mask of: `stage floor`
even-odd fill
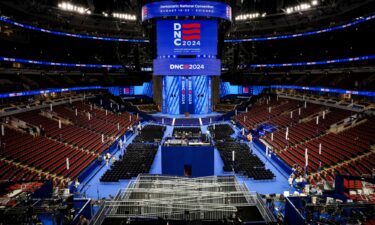
[[[287,179],[289,175],[284,172],[280,167],[265,155],[256,145],[251,143],[249,144],[253,151],[266,165],[276,176],[275,180],[258,181],[237,175],[236,176],[240,182],[244,182],[250,191],[255,191],[261,194],[273,194],[271,193],[281,194],[285,191],[295,192],[295,189],[289,187]],[[79,191],[83,196],[95,199],[105,198],[109,198],[110,195],[114,197],[120,188],[126,188],[130,180],[121,180],[118,182],[99,182],[100,178],[110,167],[103,166],[93,171],[91,175],[82,182]],[[223,162],[217,149],[215,147],[214,166],[214,175],[219,176],[235,175],[236,174],[225,172],[223,170]],[[157,152],[150,170],[149,174],[161,174],[162,169],[161,148],[159,148]],[[172,135],[173,126],[166,126],[166,130],[164,134],[164,137]],[[232,126],[235,131],[234,138],[241,132],[236,126]],[[127,140],[126,146],[133,141],[134,135]],[[200,126],[203,132],[207,131],[207,126]],[[118,157],[121,151],[117,151],[116,156]]]
[[[214,113],[204,114],[190,114],[189,117],[187,117],[183,114],[177,115],[172,115],[168,114],[158,113],[149,114],[150,116],[164,118],[169,118],[174,119],[172,118],[181,119],[198,118],[205,118],[221,116],[224,114],[222,113],[212,112]]]

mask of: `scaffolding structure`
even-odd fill
[[[215,221],[233,217],[238,211],[238,207],[257,207],[265,222],[272,222],[276,220],[268,209],[264,207],[264,202],[258,194],[250,192],[244,184],[240,184],[234,176],[217,176],[192,178],[152,175],[139,175],[136,180],[130,182],[126,189],[120,189],[113,201],[106,201],[102,206],[97,215],[91,222],[99,225],[106,218],[135,218],[152,219],[161,218],[171,220],[200,220]]]

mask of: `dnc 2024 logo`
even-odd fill
[[[204,64],[170,64],[169,67],[170,70],[204,70],[205,66]]]
[[[177,46],[200,46],[201,44],[201,24],[199,23],[173,23],[173,29],[174,45]]]

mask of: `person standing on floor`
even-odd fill
[[[294,174],[293,173],[289,176],[288,181],[288,183],[290,187],[291,190],[293,186],[294,177]]]
[[[105,156],[105,160],[107,168],[109,165],[110,155],[108,152]]]

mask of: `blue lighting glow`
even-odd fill
[[[150,40],[133,39],[129,39],[110,37],[106,37],[94,36],[78,34],[68,33],[64,32],[56,31],[40,28],[33,26],[20,23],[14,21],[7,18],[1,15],[0,20],[0,21],[16,26],[40,32],[42,32],[57,35],[71,37],[77,38],[88,39],[104,41],[128,42],[143,43],[148,43],[149,41]]]
[[[58,88],[37,90],[21,92],[5,93],[0,93],[0,98],[6,98],[17,97],[37,95],[52,93],[59,93],[63,92],[74,91],[93,90],[108,89],[107,87],[97,86],[87,86],[85,87],[60,88]],[[283,89],[306,90],[311,91],[326,92],[344,94],[358,95],[371,97],[375,97],[375,92],[373,91],[359,91],[339,89],[323,87],[309,87],[303,86],[283,85],[272,85],[271,88],[279,89]]]
[[[229,43],[247,42],[266,41],[284,39],[294,38],[313,35],[330,32],[333,31],[338,30],[345,29],[349,27],[354,26],[361,23],[366,22],[370,20],[375,19],[375,15],[371,15],[371,16],[356,19],[356,20],[346,24],[338,26],[323,29],[315,31],[306,32],[293,34],[265,37],[258,37],[242,39],[236,39],[224,40],[224,42]]]
[[[229,43],[247,42],[264,41],[268,41],[273,40],[294,38],[325,33],[337,30],[345,29],[356,25],[365,22],[375,19],[375,15],[371,15],[363,18],[359,18],[349,23],[342,25],[323,29],[315,31],[305,32],[301,33],[284,35],[264,37],[258,37],[242,39],[234,39],[224,40],[224,42]],[[56,35],[72,37],[77,38],[97,40],[108,41],[126,42],[145,43],[149,43],[149,40],[135,39],[127,39],[112,37],[105,37],[76,34],[63,32],[50,30],[37,27],[16,22],[3,16],[0,16],[0,21],[16,26],[32,30]]]
[[[88,86],[84,87],[80,87],[64,88],[59,88],[47,89],[28,91],[23,92],[5,93],[0,93],[0,98],[6,98],[17,97],[28,96],[45,94],[52,93],[58,93],[72,91],[94,90],[104,89],[108,89],[106,87],[98,86]]]
[[[375,59],[375,55],[370,55],[366,56],[362,56],[350,58],[338,59],[322,61],[306,62],[287,63],[277,64],[260,64],[240,65],[240,69],[249,68],[282,67],[301,66],[324,65],[328,64],[341,63],[371,60]],[[11,62],[16,62],[21,63],[41,65],[50,66],[73,67],[84,68],[99,68],[116,69],[120,69],[124,66],[116,64],[112,65],[100,64],[79,64],[69,63],[49,62],[30,60],[14,58],[4,57],[0,57],[0,61]],[[188,61],[193,59],[185,59]],[[213,59],[210,60],[214,63]],[[216,65],[211,66],[217,66]],[[210,59],[205,59],[208,60]]]
[[[373,91],[358,91],[339,89],[323,87],[309,87],[303,86],[283,85],[272,85],[271,88],[280,89],[285,89],[304,90],[310,91],[325,92],[343,94],[348,94],[366,96],[371,97],[375,97],[375,92]]]
[[[81,64],[67,63],[51,62],[39,61],[22,59],[5,57],[0,57],[0,61],[11,62],[23,63],[30,64],[40,65],[53,66],[70,67],[89,68],[100,68],[115,69],[119,69],[124,67],[121,65],[115,65],[95,64]]]
[[[339,59],[327,60],[323,61],[303,62],[289,63],[269,64],[258,64],[242,65],[239,67],[244,68],[252,68],[279,67],[287,67],[296,66],[294,67],[303,66],[322,65],[338,63],[342,63],[358,61],[363,61],[375,59],[375,55],[370,55],[366,56],[362,56],[350,58]]]

